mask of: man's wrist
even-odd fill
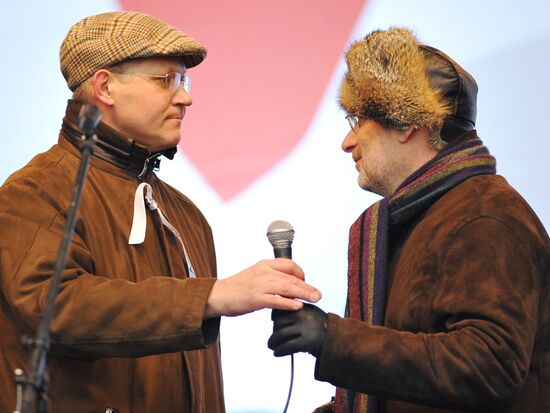
[[[204,315],[204,319],[220,317],[222,314],[221,308],[219,308],[219,301],[218,296],[220,284],[221,280],[216,280],[213,284],[212,288],[206,302],[205,310]]]

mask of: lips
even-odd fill
[[[170,109],[173,110],[177,110],[177,112],[172,113],[167,116],[166,119],[176,119],[181,121],[185,115],[186,109],[185,105],[180,107],[174,107]]]
[[[183,119],[184,113],[184,112],[180,114],[179,113],[170,115],[165,118],[167,119],[173,119],[181,121]]]

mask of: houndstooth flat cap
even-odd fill
[[[182,58],[187,68],[194,67],[203,61],[207,52],[204,46],[178,29],[152,16],[138,12],[125,11],[105,13],[86,17],[71,27],[60,48],[60,66],[69,88],[73,91],[84,81],[90,77],[98,70],[129,59],[159,56],[173,56]]]

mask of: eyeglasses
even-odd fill
[[[358,126],[359,120],[360,119],[364,119],[364,117],[357,115],[350,114],[345,117],[349,124],[351,129],[356,134],[359,128]]]
[[[183,75],[179,72],[169,72],[164,75],[154,75],[144,74],[128,73],[118,72],[110,71],[115,74],[128,75],[132,75],[145,77],[162,80],[165,87],[173,93],[177,91],[182,84],[184,89],[187,93],[191,93],[190,92],[191,81],[189,76]]]

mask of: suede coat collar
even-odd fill
[[[163,155],[172,160],[177,150],[176,146],[161,152],[152,153],[148,149],[131,138],[126,137],[101,121],[96,129],[98,141],[94,150],[94,156],[99,158],[133,173],[138,181],[144,180],[152,171],[160,169],[160,157]],[[80,147],[82,140],[82,135],[78,128],[78,115],[83,103],[75,100],[69,100],[67,105],[66,114],[63,120],[61,131],[61,135],[70,141],[75,146]]]

